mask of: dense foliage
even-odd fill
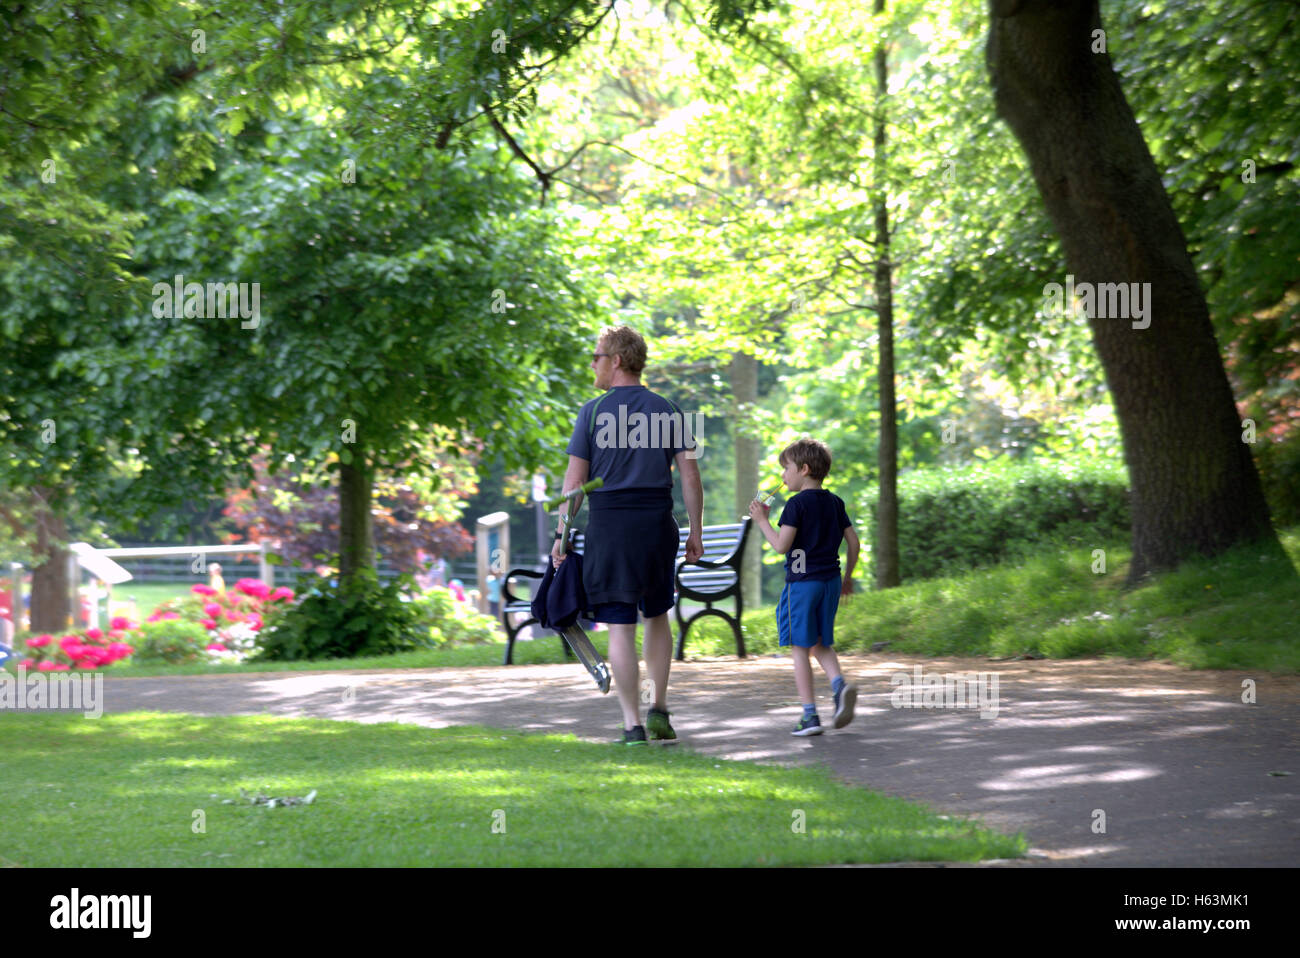
[[[1081,547],[1098,548],[1127,536],[1130,518],[1125,473],[1122,464],[1105,462],[1068,465],[1000,462],[951,469],[918,471],[899,476],[901,567],[905,579],[933,577],[996,563],[1051,541],[1068,541]],[[869,515],[875,497],[869,494],[861,504],[861,515]]]

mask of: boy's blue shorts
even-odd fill
[[[819,644],[833,646],[833,625],[838,606],[842,581],[840,575],[828,580],[808,580],[785,583],[776,611],[780,646],[796,645],[807,649]]]

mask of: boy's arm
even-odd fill
[[[772,528],[768,515],[771,508],[755,501],[751,502],[750,515],[772,548],[779,554],[786,554],[791,548],[797,532],[797,527],[790,525],[781,525],[779,533]]]
[[[849,525],[843,531],[843,537],[848,545],[848,552],[842,586],[841,595],[851,595],[853,590],[852,576],[860,551],[860,542],[853,526]]]

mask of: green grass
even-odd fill
[[[578,742],[571,736],[542,735],[474,727],[433,730],[410,726],[259,717],[206,718],[177,714],[126,713],[91,720],[64,713],[11,713],[0,724],[0,865],[30,867],[562,866],[715,866],[794,865],[1018,857],[1028,848],[1023,836],[1005,836],[957,819],[940,818],[920,806],[840,783],[822,769],[792,769],[713,759],[681,749],[631,749]],[[317,794],[313,805],[270,809],[240,800],[240,788],[273,796]],[[796,809],[805,813],[805,833],[795,833]]]
[[[1162,659],[1193,668],[1257,668],[1282,672],[1300,672],[1300,645],[1294,642],[1296,616],[1300,609],[1300,579],[1294,567],[1300,560],[1300,528],[1291,528],[1280,535],[1292,564],[1252,547],[1240,547],[1212,559],[1191,561],[1130,591],[1123,585],[1131,554],[1126,544],[1097,544],[1106,551],[1106,573],[1094,573],[1092,548],[1059,548],[979,572],[909,584],[898,589],[866,593],[842,607],[837,623],[837,641],[846,649],[866,650],[874,642],[889,641],[889,652],[1002,658],[1031,653],[1053,658],[1100,656]]]

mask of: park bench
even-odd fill
[[[740,624],[743,602],[740,568],[752,520],[746,519],[739,523],[704,527],[702,531],[703,554],[698,561],[687,566],[684,561],[685,545],[689,530],[680,530],[675,572],[675,611],[678,628],[676,658],[683,661],[685,641],[691,625],[702,616],[714,615],[723,619],[731,626],[739,658],[746,656]],[[540,581],[544,572],[528,569],[515,569],[510,572],[503,586],[501,616],[508,638],[504,664],[512,664],[513,646],[519,630],[538,621],[532,614],[529,598],[516,596],[509,587],[517,577]],[[684,599],[705,604],[705,608],[697,610],[687,618],[683,618],[682,603]],[[583,533],[575,533],[573,552],[582,553],[584,545]],[[734,599],[734,614],[714,606],[728,599]],[[512,624],[511,615],[524,615],[522,621]],[[567,644],[560,638],[567,655]]]

